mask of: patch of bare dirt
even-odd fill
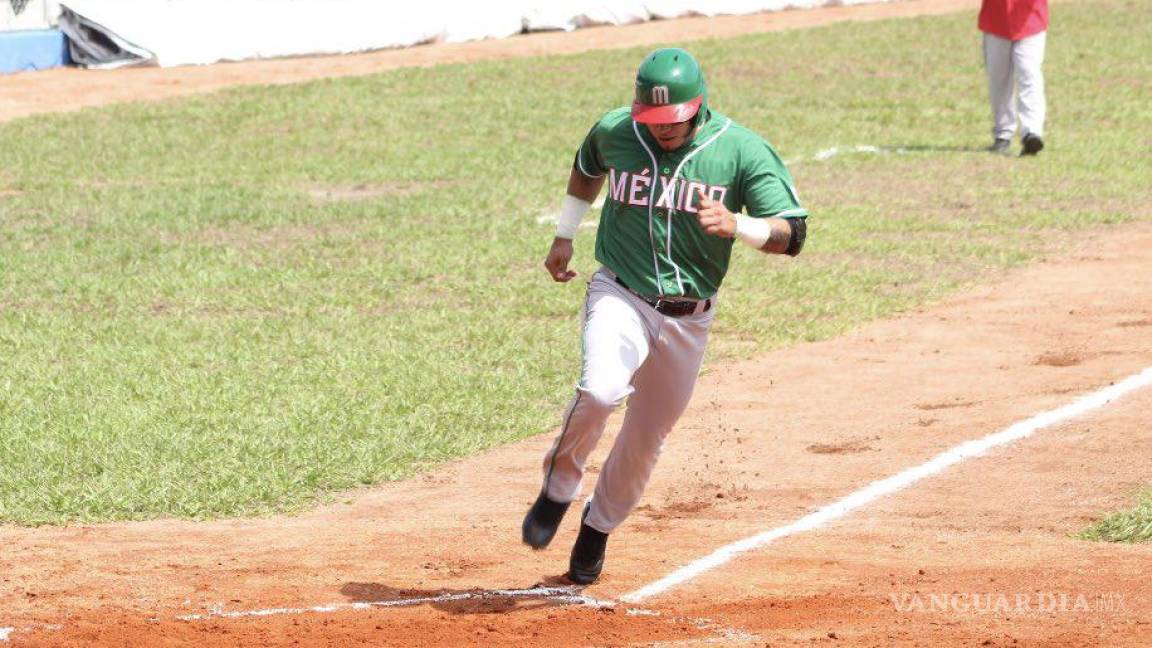
[[[1041,355],[1033,362],[1037,365],[1056,367],[1066,367],[1078,365],[1083,362],[1086,358],[1082,352],[1070,351],[1063,351],[1047,353]]]
[[[952,401],[917,404],[915,407],[920,410],[929,411],[958,408],[967,408],[976,406],[978,404],[973,401],[967,401],[958,398]]]
[[[809,452],[815,454],[855,454],[875,450],[866,440],[856,439],[846,441],[826,443],[818,443],[809,445],[806,449]]]
[[[664,520],[676,518],[691,517],[710,510],[715,506],[714,501],[703,499],[694,499],[696,500],[675,502],[659,508],[648,506],[642,508],[638,507],[637,512],[653,520]]]

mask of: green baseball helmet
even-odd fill
[[[700,65],[690,53],[681,48],[667,48],[657,50],[648,55],[639,67],[636,79],[636,94],[632,109],[632,117],[636,122],[658,124],[685,122],[701,114],[706,107],[707,95],[706,83]]]

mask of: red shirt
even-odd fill
[[[1048,0],[983,0],[978,22],[979,29],[983,32],[1014,41],[1045,31],[1049,24]]]

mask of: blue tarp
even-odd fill
[[[68,61],[65,38],[59,30],[39,30],[0,32],[0,74],[4,74],[23,71],[40,70],[65,65]]]

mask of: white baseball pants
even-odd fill
[[[676,318],[663,315],[618,283],[610,271],[602,268],[591,279],[583,312],[583,368],[576,395],[565,412],[560,432],[544,459],[544,492],[549,499],[559,502],[571,502],[579,496],[586,462],[604,431],[608,417],[625,399],[629,400],[620,432],[597,480],[586,523],[601,532],[610,533],[628,516],[640,499],[662,449],[665,438],[688,405],[698,374],[715,310]]]
[[[1041,70],[1046,46],[1046,31],[1015,41],[984,33],[983,47],[991,107],[994,121],[993,138],[1011,140],[1016,132],[1018,118],[1024,134],[1043,136],[1046,111],[1044,80]]]

